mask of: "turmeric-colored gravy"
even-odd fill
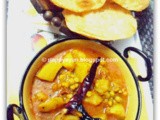
[[[88,114],[94,118],[99,118],[102,120],[124,120],[126,115],[128,96],[127,88],[123,77],[117,65],[116,61],[107,61],[105,60],[107,57],[102,54],[92,50],[88,49],[72,48],[73,49],[66,50],[61,52],[56,55],[51,57],[52,59],[43,65],[39,70],[35,76],[33,83],[31,94],[31,104],[33,112],[35,116],[35,120],[80,120],[82,114],[77,111],[73,111],[73,113],[67,114],[61,114],[61,113],[65,106],[73,96],[76,92],[83,80],[89,72],[91,66],[96,58],[99,57],[104,58],[100,63],[97,69],[95,78],[93,83],[90,89],[87,93],[82,103],[84,107]]]

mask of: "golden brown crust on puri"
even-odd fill
[[[105,4],[106,0],[51,0],[52,3],[62,8],[72,11],[77,12],[81,12],[93,10],[100,8]]]

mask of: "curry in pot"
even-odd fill
[[[93,118],[98,118],[102,120],[124,120],[126,115],[127,110],[128,98],[128,93],[124,78],[121,72],[117,66],[116,61],[112,62],[106,61],[107,57],[102,54],[90,49],[73,48],[61,52],[50,58],[48,60],[39,70],[35,76],[32,87],[31,94],[31,108],[36,120],[82,120],[82,113],[76,110],[65,114],[61,114],[64,109],[65,105],[70,101],[75,94],[77,94],[77,91],[81,85],[85,78],[89,73],[94,60],[98,57],[104,58],[103,60],[101,59],[100,63],[97,68],[93,83],[91,84],[89,89],[86,93],[82,101],[82,104],[86,112]]]

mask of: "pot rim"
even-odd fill
[[[141,92],[140,87],[138,81],[139,81],[134,72],[131,66],[128,62],[117,49],[112,46],[108,44],[105,44],[104,41],[97,40],[93,40],[80,38],[64,38],[66,39],[62,39],[58,41],[55,41],[49,44],[37,53],[35,57],[34,55],[34,57],[29,64],[26,69],[21,82],[19,93],[19,103],[21,108],[24,113],[25,116],[27,116],[27,114],[24,107],[23,100],[23,89],[26,77],[32,65],[37,59],[41,54],[49,48],[57,44],[61,44],[59,43],[72,40],[81,40],[95,42],[99,43],[104,46],[109,48],[115,52],[123,61],[126,65],[131,73],[132,76],[134,80],[135,84],[138,97],[138,107],[136,116],[136,120],[139,120],[141,112],[142,100]]]

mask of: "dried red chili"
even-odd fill
[[[70,112],[76,109],[77,110],[82,113],[82,118],[80,119],[85,120],[99,120],[99,118],[92,118],[85,110],[82,104],[82,101],[85,96],[87,92],[90,88],[92,84],[95,77],[96,71],[98,66],[100,62],[100,57],[98,57],[94,63],[92,65],[90,69],[90,70],[89,74],[85,77],[82,83],[78,89],[76,93],[71,99],[65,106],[65,107],[68,111],[69,112]]]

